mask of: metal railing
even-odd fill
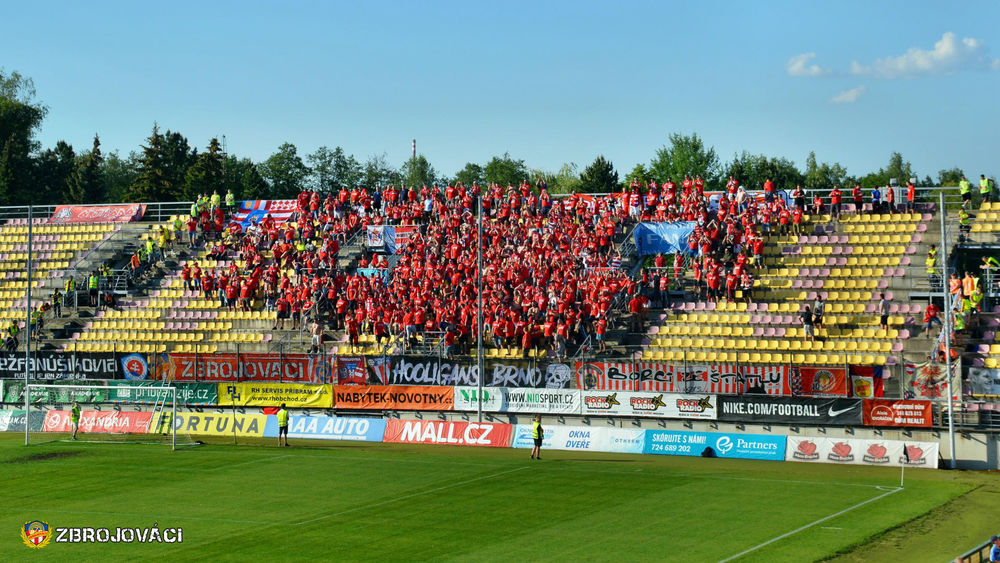
[[[191,202],[153,202],[145,204],[146,210],[141,221],[165,221],[172,215],[187,214],[190,210]],[[27,217],[29,206],[0,206],[0,223],[12,219],[22,219]],[[31,205],[32,214],[37,218],[45,218],[52,215],[59,205]],[[123,203],[109,203],[105,204],[86,204],[74,205],[74,207],[101,207],[109,205],[128,205]]]

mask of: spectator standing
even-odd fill
[[[925,326],[925,334],[926,338],[930,338],[930,332],[932,327],[935,323],[939,326],[943,326],[941,321],[938,316],[940,309],[931,301],[925,309],[923,321]]]
[[[906,212],[910,213],[914,212],[915,208],[915,187],[912,182],[908,182],[906,188]]]
[[[836,184],[830,193],[831,207],[831,215],[835,221],[839,221],[841,213],[842,197],[842,192]]]
[[[803,312],[801,313],[800,317],[804,330],[804,340],[811,341],[815,341],[814,332],[813,317],[810,306],[806,305]]]
[[[816,330],[821,330],[823,327],[823,320],[825,309],[825,304],[822,295],[817,295],[816,299],[814,302],[813,309],[814,325]]]
[[[321,353],[323,349],[322,347],[323,339],[323,329],[317,318],[315,317],[310,326],[311,341],[310,354],[315,353]]]
[[[890,309],[890,305],[889,301],[886,297],[885,293],[880,293],[880,300],[878,304],[878,312],[880,319],[880,326],[882,330],[888,330],[888,320]]]
[[[959,183],[959,191],[964,205],[966,202],[971,201],[971,184],[963,175]]]
[[[991,201],[991,189],[989,180],[982,173],[979,182],[979,190],[982,202],[983,203],[987,203]]]

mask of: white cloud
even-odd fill
[[[844,91],[829,100],[831,103],[842,104],[853,103],[859,99],[866,90],[865,86],[861,85],[861,86]]]
[[[857,75],[870,75],[875,77],[888,79],[932,75],[948,74],[965,70],[1000,70],[1000,59],[994,59],[989,56],[989,51],[984,41],[972,38],[959,39],[955,33],[946,31],[931,51],[912,47],[903,55],[878,59],[869,66],[865,66],[855,61],[851,63],[850,73]]]
[[[808,65],[809,61],[816,57],[815,53],[803,53],[790,58],[786,66],[787,73],[792,76],[809,77],[823,76],[831,71],[822,68],[815,64]]]

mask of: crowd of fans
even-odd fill
[[[293,216],[281,224],[270,214],[244,228],[235,222],[219,229],[231,217],[208,197],[195,202],[189,220],[177,219],[173,231],[163,228],[136,254],[137,269],[156,262],[186,230],[188,247],[208,246],[212,258],[231,261],[226,268],[204,269],[196,262],[182,264],[181,277],[186,289],[200,291],[205,299],[218,299],[220,307],[246,311],[261,306],[278,314],[274,329],[309,329],[315,335],[317,325],[345,331],[353,349],[360,345],[360,334],[372,334],[379,344],[399,333],[414,345],[420,333],[434,332],[443,340],[448,354],[466,353],[477,337],[477,247],[476,200],[483,197],[483,334],[488,343],[505,348],[551,350],[556,357],[564,357],[570,345],[604,340],[617,296],[630,294],[636,286],[618,266],[621,261],[612,241],[630,219],[619,198],[573,196],[557,200],[549,195],[544,185],[534,187],[525,182],[519,186],[456,186],[377,190],[343,189],[337,194],[300,193]],[[378,225],[413,225],[417,227],[400,246],[392,268],[384,253],[365,254],[351,273],[337,266],[339,246],[357,233]]]

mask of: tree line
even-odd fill
[[[807,189],[830,189],[833,185],[870,187],[887,184],[894,177],[902,184],[915,177],[919,186],[955,186],[964,174],[959,168],[938,171],[936,183],[930,176],[918,177],[911,164],[896,152],[891,153],[886,167],[855,177],[838,163],[819,162],[811,151],[802,170],[788,158],[742,152],[726,162],[696,134],[672,133],[647,163],[636,164],[629,173],[620,175],[613,164],[601,154],[581,170],[576,163],[567,163],[554,172],[529,167],[525,161],[504,153],[482,163],[470,162],[451,176],[438,172],[422,153],[394,166],[383,152],[362,161],[339,146],[331,149],[325,145],[303,156],[292,142],[281,143],[267,159],[258,162],[225,152],[218,138],[209,139],[205,148],[199,150],[181,132],[163,131],[156,122],[142,147],[123,156],[116,151],[104,154],[97,133],[90,147],[79,151],[64,141],[43,149],[35,137],[48,111],[38,99],[32,80],[16,72],[5,73],[0,67],[0,205],[170,201],[189,201],[201,194],[233,192],[239,199],[291,199],[304,189],[332,192],[342,187],[415,186],[452,183],[517,185],[524,181],[536,184],[544,182],[552,193],[595,193],[619,191],[636,180],[645,185],[652,180],[681,182],[685,175],[703,177],[707,190],[721,190],[731,175],[750,189],[758,189],[770,178],[780,190],[800,185]]]

